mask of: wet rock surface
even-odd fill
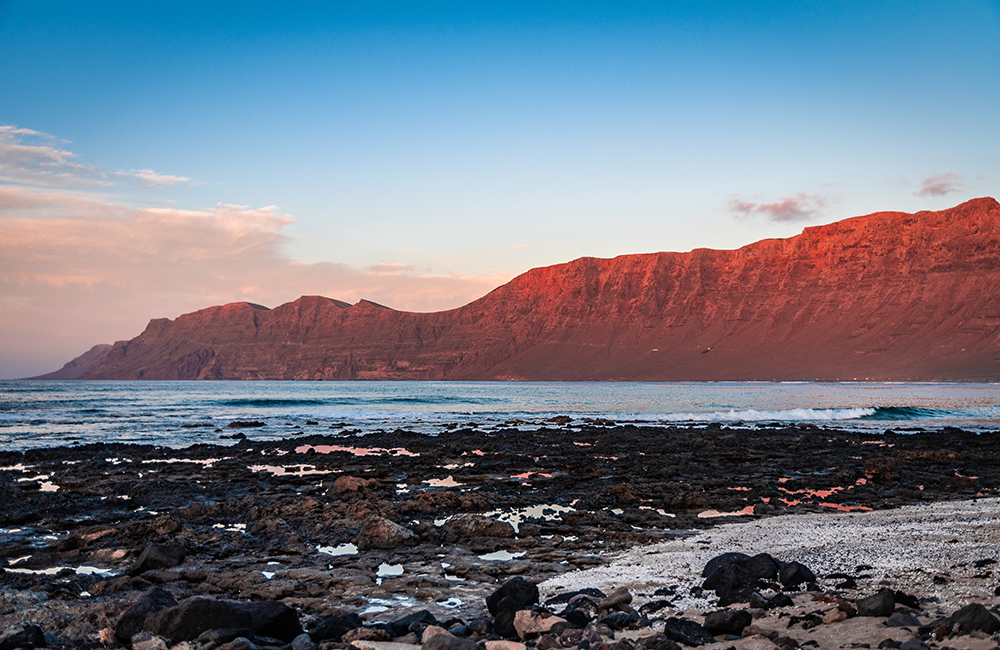
[[[263,648],[268,647],[392,649],[378,644],[403,642],[419,646],[427,626],[438,626],[449,635],[432,643],[445,647],[501,641],[543,648],[672,650],[674,644],[744,643],[769,637],[743,633],[761,620],[781,617],[795,629],[857,624],[869,595],[882,598],[869,623],[887,630],[911,630],[920,643],[955,646],[949,638],[997,634],[1000,624],[988,601],[981,610],[951,611],[939,621],[921,612],[927,603],[899,599],[907,584],[884,585],[887,596],[865,582],[866,568],[830,579],[805,563],[767,553],[735,553],[704,568],[702,596],[712,607],[687,615],[678,589],[665,584],[641,591],[614,585],[552,601],[539,597],[537,584],[578,570],[605,565],[616,551],[687,536],[721,523],[758,520],[780,514],[892,508],[909,504],[995,495],[1000,484],[1000,441],[956,430],[874,436],[807,427],[765,427],[752,431],[713,427],[671,428],[591,425],[568,421],[535,432],[461,430],[430,437],[401,431],[363,436],[303,436],[269,444],[242,437],[235,446],[198,445],[182,450],[112,444],[0,454],[0,495],[5,497],[0,543],[0,649],[23,647]],[[973,557],[967,569],[992,581],[992,557]],[[935,577],[954,581],[955,569],[941,565]],[[51,487],[25,490],[40,475]],[[802,600],[830,599],[802,612]]]

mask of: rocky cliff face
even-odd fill
[[[400,312],[365,301],[352,305],[320,297],[306,297],[270,310],[244,302],[209,308],[171,320],[154,320],[138,338],[115,344],[100,364],[83,376],[96,379],[393,379],[656,380],[1000,380],[1000,203],[983,197],[941,212],[878,213],[809,229],[790,239],[760,241],[736,250],[628,255],[610,259],[582,258],[566,264],[530,270],[482,298],[456,310],[427,314]]]

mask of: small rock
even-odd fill
[[[521,610],[515,613],[513,624],[515,631],[522,640],[548,632],[558,623],[566,623],[565,619],[559,617],[546,612],[541,612],[529,610]]]
[[[604,598],[598,601],[598,608],[601,610],[609,610],[624,604],[628,604],[632,602],[632,595],[626,587],[618,587]]]
[[[883,624],[888,627],[910,627],[917,628],[922,624],[916,617],[898,612],[894,613],[885,620]]]
[[[848,618],[848,614],[838,608],[834,608],[825,614],[823,618],[823,624],[831,624],[843,621]]]
[[[485,641],[485,650],[527,650],[527,648],[524,644],[508,640]]]
[[[451,634],[445,629],[437,625],[428,625],[424,630],[421,637],[421,643],[425,643],[434,636],[441,634]]]
[[[480,650],[478,644],[470,639],[457,637],[446,632],[442,634],[435,634],[422,643],[421,650]]]
[[[141,632],[132,637],[131,642],[132,650],[168,650],[168,645],[165,639],[157,635],[146,632]]]
[[[294,638],[291,644],[291,650],[317,650],[318,647],[309,634],[304,633]]]
[[[442,527],[442,531],[451,531],[463,538],[474,539],[485,537],[504,538],[512,538],[516,535],[513,526],[506,522],[491,517],[469,514],[463,514],[450,518]]]

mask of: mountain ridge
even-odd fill
[[[306,296],[270,309],[244,302],[215,306],[170,319],[154,319],[134,340],[116,343],[98,363],[80,376],[89,379],[398,379],[515,380],[759,380],[1000,381],[1000,203],[986,196],[943,211],[880,212],[804,229],[800,235],[783,239],[765,239],[734,250],[696,249],[686,253],[665,252],[619,256],[608,259],[585,257],[562,264],[532,269],[463,307],[435,313],[402,312],[363,300],[354,305],[319,296]]]

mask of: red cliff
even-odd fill
[[[1000,203],[984,197],[941,212],[900,213],[883,212],[808,229],[794,238],[761,241],[736,250],[628,255],[610,259],[582,258],[566,264],[530,270],[480,299],[456,310],[428,314],[397,311],[366,301],[351,305],[321,297],[306,297],[272,309],[240,302],[151,322],[144,333],[130,341],[116,343],[101,363],[84,374],[89,379],[295,379],[628,380],[1000,380]]]

